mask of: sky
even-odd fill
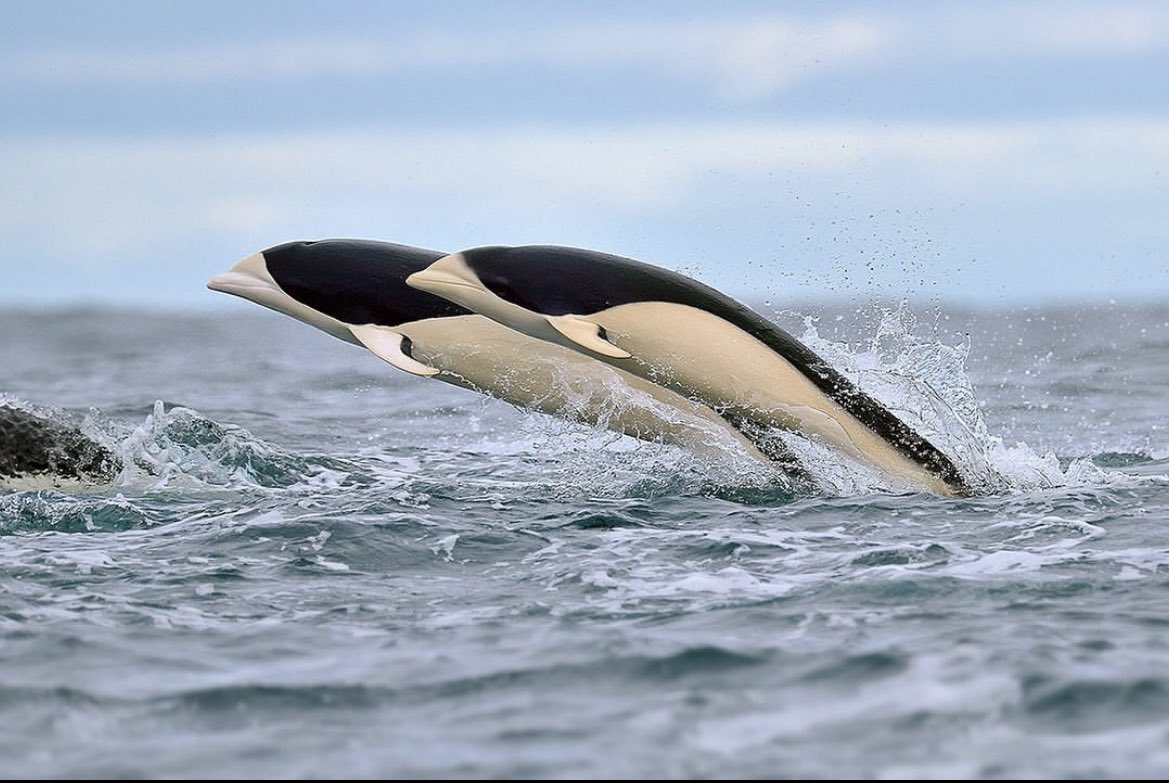
[[[1165,301],[1169,292],[1169,3],[1128,0],[965,2],[458,2],[328,1],[0,0],[0,306],[49,307],[109,304],[157,308],[229,307],[228,297],[205,290],[205,280],[259,249],[293,239],[362,237],[451,251],[487,244],[559,244],[594,248],[682,271],[739,298],[784,303],[823,299],[905,299],[987,305],[1088,301]]]

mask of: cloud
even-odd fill
[[[555,66],[623,72],[646,70],[681,81],[702,84],[730,98],[749,100],[780,92],[795,84],[833,70],[851,67],[881,57],[892,50],[895,30],[886,22],[866,17],[835,15],[811,20],[775,15],[751,18],[678,20],[665,24],[658,22],[627,22],[602,28],[575,30],[555,37],[539,50],[537,60]]]
[[[0,191],[0,232],[11,242],[61,254],[100,257],[167,242],[174,237],[220,233],[264,235],[294,231],[297,225],[352,227],[457,222],[470,233],[504,225],[523,231],[590,220],[668,215],[701,208],[708,199],[780,199],[793,192],[827,199],[844,195],[880,203],[1031,205],[1078,199],[1095,203],[1165,203],[1169,177],[1169,118],[1149,118],[1036,122],[788,125],[762,122],[659,124],[606,129],[534,127],[524,129],[408,131],[393,129],[315,133],[253,133],[228,136],[141,140],[42,137],[0,140],[0,162],[10,186]]]
[[[1062,3],[1049,3],[1018,10],[1017,25],[1011,26],[1011,38],[1021,50],[1034,46],[1051,53],[1085,55],[1143,54],[1169,49],[1169,9],[1163,4],[1136,4],[1114,3],[1069,6]]]
[[[581,23],[532,31],[504,29],[459,31],[425,27],[385,38],[359,34],[338,38],[270,40],[193,45],[146,50],[70,49],[11,52],[0,61],[0,79],[8,83],[55,84],[153,84],[286,81],[310,78],[379,78],[423,72],[455,72],[470,69],[520,67],[615,73],[647,71],[688,81],[710,82],[711,86],[751,96],[779,89],[811,72],[864,59],[879,52],[888,43],[881,23],[839,15],[810,21],[773,15],[753,18],[665,19]]]
[[[713,11],[701,16],[639,18],[626,15],[605,20],[588,16],[517,29],[494,22],[479,26],[413,24],[388,33],[367,30],[346,35],[253,39],[233,42],[159,43],[153,48],[40,48],[0,54],[0,83],[15,85],[160,85],[293,82],[309,79],[378,79],[458,73],[462,75],[522,68],[628,79],[641,74],[703,88],[730,100],[749,101],[770,97],[801,83],[835,73],[860,72],[887,63],[910,65],[977,60],[1001,64],[1005,58],[1045,56],[1067,57],[1140,55],[1169,49],[1169,5],[1145,3],[1010,3],[957,8],[910,4],[857,13],[827,13],[816,16],[775,13],[747,15]]]

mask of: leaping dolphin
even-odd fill
[[[394,367],[414,375],[433,378],[499,398],[520,407],[607,428],[642,439],[680,445],[708,456],[743,450],[758,461],[789,460],[788,454],[769,450],[767,456],[715,412],[668,389],[565,348],[529,337],[443,299],[407,286],[406,277],[444,256],[443,252],[371,240],[333,239],[286,242],[249,256],[208,282],[209,289],[236,295],[305,322],[347,342],[361,345]]]
[[[579,351],[709,406],[750,436],[754,431],[778,428],[798,432],[833,446],[848,456],[875,466],[906,487],[947,496],[969,495],[971,489],[949,458],[791,335],[732,298],[680,274],[623,257],[582,249],[555,246],[479,247],[446,256],[406,278],[409,286],[437,295],[534,338]]]

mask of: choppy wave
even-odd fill
[[[997,354],[974,338],[943,339],[896,307],[851,337],[840,338],[828,322],[806,322],[803,339],[949,452],[984,492],[963,500],[889,492],[878,476],[790,435],[815,480],[797,483],[736,453],[702,456],[520,411],[455,388],[388,373],[376,360],[343,346],[302,342],[298,324],[165,319],[163,331],[140,314],[45,318],[32,334],[116,335],[117,352],[85,359],[101,376],[88,378],[68,352],[57,385],[44,387],[46,371],[77,339],[50,340],[40,353],[13,350],[6,401],[75,428],[117,457],[122,468],[104,482],[0,488],[0,719],[0,757],[11,777],[769,778],[1041,778],[1162,777],[1168,768],[1163,596],[1169,564],[1161,523],[1169,513],[1169,460],[1160,434],[1168,317],[1148,318],[1135,353],[1106,350],[1093,326],[1066,352],[1017,371],[1019,332],[1009,329]],[[1060,337],[1080,321],[1069,313]]]
[[[227,492],[235,499],[306,498],[308,504],[327,496],[356,498],[397,507],[426,508],[433,500],[496,503],[500,509],[531,502],[682,497],[709,497],[768,508],[819,495],[860,498],[880,488],[880,477],[861,466],[842,464],[839,457],[814,444],[791,442],[820,485],[798,491],[788,476],[761,471],[757,463],[732,454],[723,462],[700,459],[677,448],[644,443],[537,416],[527,422],[526,430],[510,441],[485,440],[475,450],[402,455],[366,449],[344,457],[298,453],[272,446],[237,426],[218,423],[188,408],[167,408],[160,400],[143,422],[129,427],[92,410],[85,416],[85,429],[121,459],[122,470],[108,487],[83,486],[71,493],[50,485],[14,485],[23,491],[0,497],[5,531],[48,529],[73,532],[128,529],[166,522],[142,507],[142,499],[183,497],[193,502],[221,502]],[[1139,481],[1164,480],[1164,464],[1138,455],[1105,454],[1062,462],[1052,454],[1040,456],[1022,444],[1010,447],[991,440],[983,446],[984,467],[996,471],[998,494],[1081,487],[1122,487]],[[587,513],[577,526],[626,526],[620,518],[602,521]]]
[[[136,506],[137,495],[231,491],[255,498],[348,493],[365,488],[391,489],[395,504],[422,508],[434,497],[451,500],[486,499],[503,504],[535,499],[714,497],[752,505],[772,506],[815,495],[847,497],[889,492],[878,472],[791,433],[777,434],[808,468],[808,477],[794,477],[765,467],[728,448],[722,456],[695,455],[678,448],[643,442],[536,414],[520,418],[520,427],[506,434],[483,431],[481,439],[428,450],[356,446],[347,453],[315,453],[277,446],[230,422],[218,421],[189,408],[157,401],[143,420],[133,423],[92,408],[83,413],[40,407],[8,394],[0,402],[36,411],[54,421],[77,427],[120,459],[121,470],[104,493],[117,492],[117,498],[54,493],[52,485],[8,484],[26,491],[2,498],[12,515],[5,529],[120,529],[151,524],[152,515]],[[966,367],[970,341],[953,345],[920,336],[913,315],[904,306],[886,311],[865,344],[821,338],[816,322],[806,318],[803,340],[952,457],[979,494],[990,496],[1082,487],[1119,487],[1164,478],[1163,462],[1138,452],[1113,451],[1067,456],[1039,452],[1022,442],[1008,443],[992,432]]]

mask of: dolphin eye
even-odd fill
[[[512,287],[508,278],[502,275],[493,274],[482,276],[480,278],[483,283],[490,291],[506,301],[518,305],[527,309],[534,309],[525,298],[518,294]]]

